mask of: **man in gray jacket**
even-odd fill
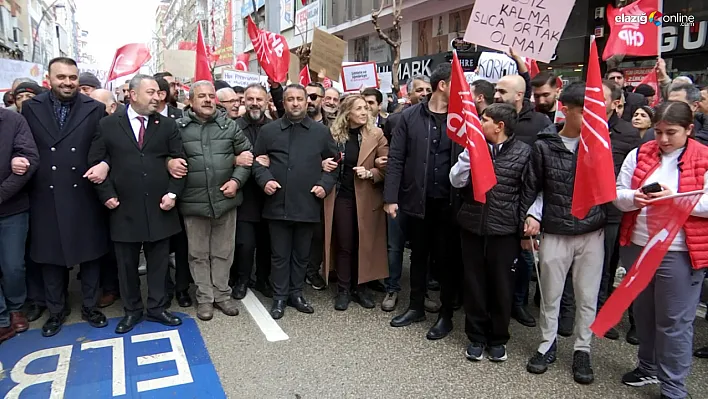
[[[211,320],[215,306],[228,316],[235,316],[239,313],[235,301],[231,299],[231,288],[229,284],[229,275],[234,255],[237,208],[244,198],[240,191],[250,175],[250,167],[234,165],[234,157],[253,148],[243,132],[231,119],[216,111],[216,97],[214,85],[208,81],[199,81],[192,85],[189,98],[192,106],[178,122],[187,160],[177,159],[170,161],[173,175],[183,176],[186,171],[186,186],[179,203],[179,209],[184,218],[188,242],[190,271],[197,287],[196,297],[198,305],[197,316],[202,320]]]

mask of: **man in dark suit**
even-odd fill
[[[130,105],[125,113],[115,113],[101,121],[89,154],[89,163],[93,165],[107,160],[111,169],[107,180],[96,186],[101,201],[110,210],[110,229],[117,259],[120,289],[126,315],[117,326],[116,333],[127,333],[142,320],[143,310],[138,269],[140,250],[144,246],[148,265],[147,279],[148,283],[148,319],[169,326],[181,325],[181,320],[166,310],[167,298],[165,281],[168,270],[168,261],[170,238],[181,230],[175,204],[184,186],[184,180],[171,178],[167,168],[167,157],[183,158],[182,143],[177,125],[174,121],[155,112],[159,103],[159,88],[154,78],[138,74],[129,82]]]
[[[97,197],[92,183],[82,177],[88,168],[87,155],[99,122],[105,115],[104,105],[78,92],[78,68],[76,62],[69,58],[61,57],[51,60],[48,66],[51,91],[37,96],[23,104],[22,113],[30,126],[42,160],[30,186],[30,225],[29,254],[32,261],[41,265],[47,304],[50,316],[42,328],[42,336],[49,337],[58,333],[70,311],[66,303],[67,268],[79,264],[81,269],[82,303],[82,318],[98,329],[107,325],[106,317],[96,308],[99,290],[101,257],[108,253],[109,244],[106,214]]]
[[[621,115],[621,118],[626,121],[631,123],[631,121],[635,111],[640,107],[648,104],[647,98],[640,94],[632,92],[633,88],[631,85],[626,85],[625,77],[623,71],[617,68],[611,68],[606,73],[606,78],[614,83],[623,89],[625,99],[624,110]]]
[[[314,229],[321,220],[323,200],[336,184],[336,172],[322,172],[322,161],[336,156],[337,148],[329,129],[322,124],[317,123],[307,116],[307,93],[303,85],[288,85],[284,91],[285,116],[263,127],[257,137],[254,153],[256,157],[264,155],[269,156],[270,164],[267,168],[255,161],[253,167],[256,181],[268,196],[265,200],[262,217],[269,221],[271,240],[271,279],[274,290],[274,301],[270,313],[275,320],[283,316],[287,299],[291,306],[304,313],[314,313],[313,308],[305,300],[302,293]]]

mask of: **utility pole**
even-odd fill
[[[42,14],[38,23],[36,31],[34,35],[33,42],[32,58],[31,59],[33,63],[36,63],[36,49],[39,38],[41,27],[44,20],[47,15],[54,7],[59,0],[54,0],[47,8],[43,10]],[[41,2],[40,5],[41,7]]]

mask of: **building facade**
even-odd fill
[[[26,0],[0,0],[0,58],[23,60],[27,51],[27,43],[25,33],[28,27],[23,23],[26,10]]]

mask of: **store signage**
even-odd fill
[[[708,35],[708,21],[700,21],[695,27],[683,26],[662,26],[661,37],[661,50],[662,54],[667,53],[682,53],[695,52],[699,50],[705,49],[706,43],[706,38]]]
[[[463,37],[457,37],[451,41],[451,47],[456,50],[456,51],[461,52],[473,51],[474,45],[475,44],[464,41]]]

